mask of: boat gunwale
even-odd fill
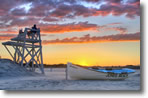
[[[103,73],[112,73],[114,72],[103,72],[90,69],[87,68],[79,65],[73,64],[71,62],[72,65],[82,68],[92,71]],[[132,72],[131,73],[127,73],[127,74],[131,74],[136,72]],[[116,74],[123,74],[121,73],[114,73]]]

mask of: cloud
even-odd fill
[[[0,0],[1,4],[0,2],[0,14],[1,16],[6,15],[8,15],[11,10],[12,9],[16,7],[17,6],[19,6],[25,4],[29,2],[28,0]]]
[[[50,17],[46,17],[41,20],[44,22],[52,22],[59,21],[59,19],[58,18]]]
[[[46,25],[44,24],[40,25],[40,27],[42,31],[42,32],[47,33],[61,33],[72,32],[76,32],[89,31],[94,32],[92,31],[97,32],[95,31],[100,32],[101,29],[105,31],[110,31],[110,30],[118,32],[122,34],[123,34],[127,32],[127,29],[122,27],[110,27],[108,26],[118,24],[120,23],[116,23],[104,25],[100,26],[95,24],[88,23],[87,21],[85,22],[74,23],[64,24],[50,24]]]
[[[83,0],[81,1],[92,2],[99,2],[103,0]]]
[[[112,31],[117,31],[121,34],[123,34],[127,33],[127,29],[122,27],[107,27],[103,29],[107,31],[114,30]]]
[[[48,40],[44,40],[42,41],[43,45],[54,44],[72,44],[87,43],[94,43],[107,42],[111,42],[126,41],[140,41],[140,32],[136,32],[138,33],[126,34],[119,34],[104,36],[90,36],[90,34],[85,35],[81,37],[77,37],[67,38],[62,39]],[[12,38],[18,36],[15,34],[0,34],[0,40],[2,41],[6,40],[10,40]],[[44,36],[48,36],[45,34],[41,35]]]
[[[123,1],[125,0],[0,0],[0,11],[0,20],[4,22],[0,22],[0,29],[5,29],[10,32],[14,32],[14,31],[7,30],[12,27],[22,27],[31,26],[34,24],[38,24],[36,25],[41,26],[42,31],[46,33],[57,33],[72,32],[76,31],[77,32],[91,30],[95,30],[102,27],[95,25],[97,24],[93,24],[82,22],[77,23],[61,24],[53,24],[51,23],[56,22],[68,19],[73,19],[78,18],[78,16],[86,17],[95,16],[106,16],[111,15],[115,16],[126,15],[127,18],[133,19],[137,16],[140,16],[140,0],[127,0],[124,4]],[[127,31],[123,28],[112,28],[113,31],[113,29],[124,33]],[[85,6],[91,4],[95,6],[96,6],[97,3],[99,7],[89,7]],[[46,24],[42,24],[47,22],[51,24]],[[114,24],[109,24],[112,25],[116,25]]]
[[[4,41],[9,40],[12,38],[17,37],[17,34],[11,34],[7,33],[3,34],[0,33],[0,41]],[[51,37],[55,35],[44,34],[41,34],[42,37],[48,37],[46,36]]]
[[[110,30],[117,32],[118,32],[122,34],[127,32],[127,29],[122,27],[120,27],[117,25],[122,23],[112,23],[104,25],[100,26],[102,25],[100,25],[89,23],[86,21],[87,22],[82,22],[74,23],[76,22],[65,24],[46,24],[46,23],[38,25],[36,26],[40,27],[42,33],[64,33],[79,32],[89,31],[94,32],[100,32],[101,30],[106,31],[112,31]],[[32,23],[31,21],[25,21],[26,19],[21,20],[19,19],[16,20],[11,22],[13,23],[10,23],[14,25],[12,26],[13,25],[9,25],[1,26],[0,24],[0,33],[17,33],[20,28],[21,27],[19,27],[16,25],[14,24],[16,23],[21,26],[25,26],[25,24],[28,24],[29,27],[32,27],[33,24]],[[36,19],[37,21],[37,19],[32,18],[32,21],[34,21],[33,23],[37,23]],[[110,27],[110,26],[114,26],[115,27]],[[10,21],[6,22],[7,23]]]
[[[72,32],[78,32],[82,31],[95,30],[99,28],[100,27],[95,24],[91,24],[87,22],[78,22],[80,23],[76,23],[62,24],[50,24],[45,26],[44,24],[42,25],[40,25],[40,27],[42,31],[42,32],[47,33],[57,33]]]
[[[0,34],[0,41],[9,40],[12,38],[18,36],[15,34]]]
[[[139,16],[140,14],[140,10],[139,6],[140,7],[137,3],[133,5],[131,4],[127,4],[125,5],[121,4],[121,0],[109,0],[105,2],[109,2],[100,6],[102,7],[98,8],[100,9],[94,8],[90,8],[83,6],[85,5],[75,4],[71,5],[61,4],[53,11],[49,13],[49,16],[53,17],[64,18],[72,18],[78,16],[88,17],[91,16],[106,16],[110,14],[112,14],[114,16],[119,16],[125,14],[129,18],[135,18],[135,16]]]
[[[4,27],[0,27],[0,34],[10,34],[17,33],[19,29],[18,27],[14,27],[13,25],[13,27],[9,26],[11,27],[7,26],[9,27],[5,26]]]
[[[119,25],[123,23],[117,22],[116,22],[114,23],[107,24],[108,26],[111,25]]]
[[[32,18],[35,17],[46,18],[44,19],[49,18],[48,22],[49,21],[53,21],[53,18],[65,19],[70,18],[75,18],[78,16],[86,17],[95,16],[106,16],[110,14],[111,14],[114,16],[119,16],[125,14],[129,18],[135,18],[135,16],[140,16],[140,0],[126,0],[128,1],[124,4],[120,2],[123,2],[123,0],[10,0],[2,0],[0,6],[0,13],[1,17],[11,16],[13,16],[10,18],[15,18],[12,20],[15,20],[16,16],[18,18],[25,16],[29,18],[32,17]],[[101,8],[90,8],[85,6],[86,4],[90,4],[90,3],[95,6],[97,5],[95,5],[97,2],[98,6],[103,2],[105,2],[104,4],[99,7]],[[82,4],[78,3],[81,2],[83,1],[87,2],[85,4],[81,3]],[[25,20],[28,21],[32,21],[30,20]],[[40,19],[37,20],[40,21]]]
[[[125,14],[127,15],[125,16],[132,19],[136,17],[134,16],[140,16],[140,8],[139,7],[141,6],[137,5],[131,5],[127,4],[125,5],[119,4],[121,5],[117,4],[118,5],[114,4],[105,4],[107,5],[103,5],[99,8],[101,9],[96,10],[94,14],[94,15],[99,16],[99,15],[102,16],[106,16],[110,14],[112,14],[114,16],[119,16]]]
[[[118,34],[114,35],[102,36],[92,36],[92,38],[89,34],[82,37],[78,37],[66,38],[59,40],[61,39],[49,40],[43,40],[43,44],[45,45],[52,44],[71,44],[86,43],[93,43],[108,42],[112,42],[117,41],[115,42],[120,41],[140,41],[140,32],[136,32],[138,33],[128,34]]]

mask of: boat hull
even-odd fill
[[[129,77],[130,74],[116,74],[110,73],[100,72],[93,70],[78,66],[71,63],[67,63],[67,73],[70,78],[75,79],[89,79],[87,80],[94,79],[109,80],[123,80]]]

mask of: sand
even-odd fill
[[[108,80],[75,80],[68,78],[68,80],[66,80],[65,73],[65,68],[53,68],[52,70],[49,68],[45,68],[45,75],[40,74],[36,73],[30,72],[24,69],[18,65],[13,63],[13,62],[5,60],[0,60],[0,89],[3,90],[140,90],[140,70],[136,70],[136,74],[134,76],[127,78],[129,79],[123,80],[114,81]],[[39,70],[36,71],[39,72]]]

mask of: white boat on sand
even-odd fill
[[[67,74],[70,78],[77,79],[95,79],[110,80],[123,80],[127,78],[135,72],[135,70],[126,68],[114,70],[99,69],[97,70],[92,68],[88,68],[76,65],[73,64],[68,62],[67,65]]]

